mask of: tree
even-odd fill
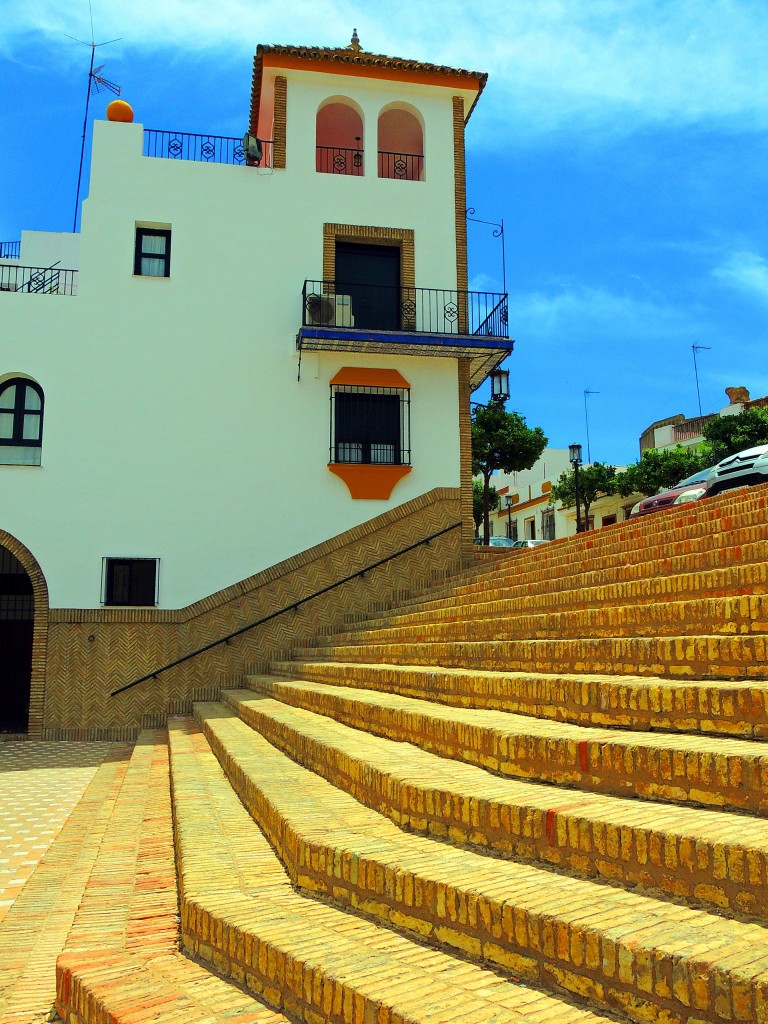
[[[587,528],[589,508],[597,498],[617,493],[618,489],[615,467],[596,462],[579,468],[579,496],[583,517],[584,529]],[[571,469],[563,472],[550,491],[549,499],[550,505],[559,500],[564,508],[571,508],[576,504],[575,471]]]
[[[473,480],[473,520],[478,531],[483,520],[484,507],[483,502],[484,486],[482,481],[477,480]],[[494,485],[489,486],[489,511],[496,510],[499,506],[499,494]]]
[[[483,541],[487,544],[489,540],[490,478],[492,473],[499,470],[509,473],[530,469],[537,461],[547,444],[548,439],[540,427],[530,428],[526,425],[525,418],[516,412],[509,413],[505,410],[503,400],[494,399],[486,406],[475,406],[472,416],[472,475],[481,475],[483,482]]]
[[[676,486],[680,481],[709,465],[699,448],[678,446],[671,449],[653,449],[645,451],[638,462],[627,466],[626,470],[616,474],[617,490],[623,497],[636,493],[648,496]]]
[[[702,430],[704,441],[701,447],[707,465],[713,465],[729,455],[760,445],[768,443],[768,409],[753,408],[744,410],[736,415],[720,415],[705,423]]]

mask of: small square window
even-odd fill
[[[157,605],[158,559],[150,558],[108,558],[103,559],[103,586],[102,603],[109,606],[151,607]]]
[[[137,227],[136,234],[134,269],[134,274],[138,276],[170,277],[171,231],[162,229],[143,227]]]

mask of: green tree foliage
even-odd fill
[[[735,415],[720,415],[705,423],[702,432],[704,439],[701,449],[707,461],[707,465],[714,465],[722,459],[737,452],[768,443],[768,409],[752,408]]]
[[[638,462],[627,466],[625,471],[617,473],[616,477],[618,493],[625,497],[635,493],[649,496],[675,486],[683,479],[710,465],[705,454],[697,448],[679,446],[671,449],[653,449],[645,451]]]
[[[479,480],[473,480],[473,517],[476,529],[478,529],[483,521],[483,515],[484,511],[483,502],[483,495],[484,491],[483,482]],[[489,511],[495,511],[499,506],[499,495],[495,486],[490,485],[489,490]]]
[[[547,444],[548,438],[540,427],[530,428],[526,425],[525,418],[516,412],[507,413],[502,400],[492,400],[488,405],[475,407],[472,416],[472,474],[482,476],[483,486],[483,502],[484,544],[489,540],[489,508],[490,475],[496,471],[510,473],[530,469],[537,461]]]
[[[598,498],[618,493],[617,476],[615,467],[597,462],[579,468],[579,493],[582,521],[587,524],[590,505]],[[549,499],[550,505],[559,500],[564,508],[570,508],[576,504],[575,471],[571,469],[563,472],[550,491]]]

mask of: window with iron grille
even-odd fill
[[[106,605],[130,606],[137,607],[157,605],[158,559],[152,558],[114,558],[108,557],[103,559],[103,574],[102,603]]]
[[[410,441],[410,391],[404,388],[366,387],[334,384],[331,388],[331,430],[330,461],[336,463],[409,465],[411,460]]]
[[[25,378],[12,378],[0,384],[0,464],[13,465],[41,465],[42,430],[44,397],[42,388],[34,382]]]

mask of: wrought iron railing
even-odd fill
[[[302,327],[325,327],[449,335],[474,335],[497,338],[508,338],[507,295],[498,293],[353,284],[327,280],[305,280],[302,296]]]
[[[424,156],[420,154],[413,154],[378,151],[378,174],[380,178],[407,180],[423,180]]]
[[[144,129],[144,156],[162,158],[212,163],[244,165],[246,161],[241,138],[236,138]],[[257,166],[272,167],[272,140],[262,140],[262,157]]]
[[[61,269],[56,265],[46,268],[0,265],[0,292],[11,292],[45,294],[76,295],[77,270]]]
[[[364,157],[361,149],[326,146],[316,146],[316,171],[326,173],[361,176],[364,172]]]
[[[0,259],[18,259],[20,256],[20,241],[15,241],[11,242],[0,242]]]
[[[223,644],[227,644],[238,637],[290,611],[297,611],[299,607],[355,579],[362,578],[369,572],[436,539],[462,526],[462,522],[458,521],[434,533],[373,563],[270,614],[239,628],[168,663],[143,676],[128,683],[111,692],[110,696],[114,697],[136,686]]]

